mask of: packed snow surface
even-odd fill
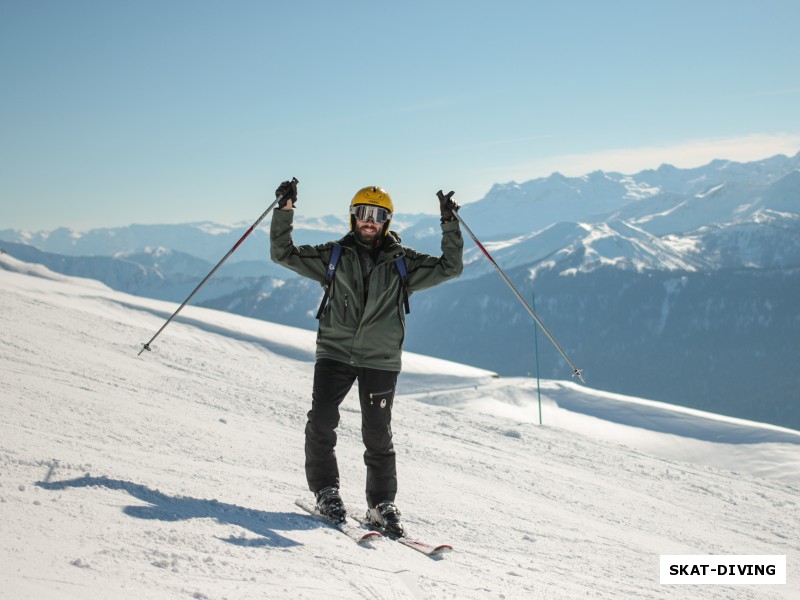
[[[308,494],[303,473],[303,429],[310,402],[314,333],[189,306],[141,357],[136,354],[177,305],[124,295],[95,282],[58,275],[0,255],[0,409],[0,599],[264,599],[576,598],[797,599],[800,589],[800,432],[602,392],[564,381],[541,381],[541,426],[536,380],[496,378],[488,371],[407,353],[393,418],[401,488],[397,500],[411,533],[425,541],[452,543],[455,551],[436,561],[387,540],[366,549],[302,512],[293,501]],[[788,584],[775,586],[661,586],[658,571],[660,554],[786,554]],[[362,512],[364,476],[357,396],[351,394],[343,403],[338,446],[343,495],[352,512]]]

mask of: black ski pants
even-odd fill
[[[391,414],[398,372],[350,366],[346,363],[329,359],[318,359],[315,366],[312,402],[305,431],[305,467],[309,488],[315,493],[329,486],[339,487],[339,474],[335,451],[337,439],[336,430],[340,418],[339,407],[357,379],[362,417],[362,438],[365,446],[364,461],[367,468],[366,485],[366,498],[370,507],[386,500],[394,501],[397,489],[397,480],[395,454],[392,441]]]

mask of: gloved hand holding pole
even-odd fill
[[[140,356],[144,350],[151,351],[150,345],[192,298],[194,297],[201,288],[214,274],[252,232],[275,206],[280,204],[288,195],[294,194],[294,199],[296,202],[296,184],[300,182],[294,177],[291,182],[284,182],[279,189],[280,193],[276,194],[276,198],[258,219],[257,219],[228,252],[191,293],[148,342],[144,344],[142,348],[136,356]]]
[[[452,214],[472,238],[476,244],[491,263],[508,286],[533,319],[547,336],[562,356],[573,370],[572,377],[577,377],[582,383],[586,383],[582,375],[583,371],[579,369],[573,364],[564,351],[544,324],[532,308],[527,303],[486,249],[477,238],[459,214],[458,207],[451,199],[453,191],[446,195],[440,190],[437,194],[440,200],[440,204],[444,207],[448,202],[453,204]]]

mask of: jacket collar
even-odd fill
[[[401,239],[399,235],[393,231],[389,231],[382,244],[380,254],[376,262],[393,261],[406,253],[400,243]],[[337,243],[343,247],[357,250],[357,243],[353,232],[350,232],[343,237]]]

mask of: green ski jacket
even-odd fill
[[[405,317],[401,278],[394,264],[396,258],[403,256],[408,267],[408,295],[459,276],[463,269],[463,242],[458,222],[454,221],[442,224],[442,255],[438,257],[419,253],[400,244],[400,237],[389,231],[368,281],[368,290],[363,289],[365,282],[353,232],[349,233],[340,240],[319,245],[294,246],[292,236],[294,211],[273,210],[271,226],[271,257],[273,261],[286,267],[305,277],[324,283],[333,244],[341,244],[342,251],[330,289],[329,302],[319,321],[316,357],[338,360],[355,366],[395,371],[400,371],[402,348],[405,336]]]

